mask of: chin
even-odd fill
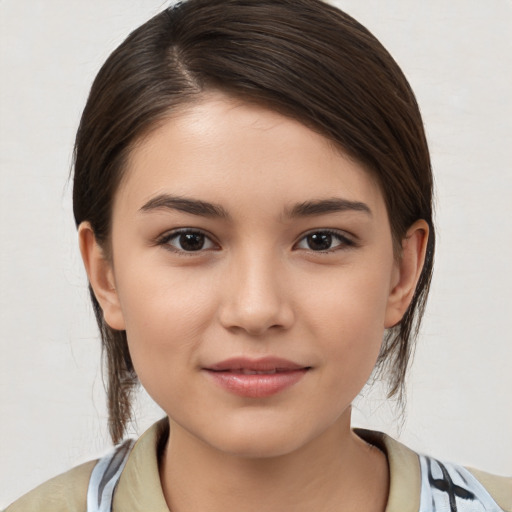
[[[265,459],[285,456],[305,448],[317,439],[321,438],[324,432],[329,430],[336,421],[327,421],[324,425],[318,424],[309,424],[306,418],[299,419],[283,418],[261,415],[257,418],[237,418],[209,430],[206,441],[210,447],[229,455],[236,457],[252,459]]]
[[[215,447],[226,454],[234,457],[250,459],[269,459],[284,456],[294,452],[307,444],[307,440],[284,434],[280,432],[269,433],[267,432],[246,432],[218,443]]]

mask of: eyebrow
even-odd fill
[[[149,212],[157,210],[176,210],[203,217],[229,219],[231,215],[220,205],[200,200],[167,194],[161,194],[147,201],[139,210],[143,212]],[[306,201],[285,209],[284,214],[284,218],[290,218],[311,217],[325,214],[349,211],[363,212],[371,216],[372,214],[371,210],[365,203],[357,201],[351,201],[346,199],[333,197],[335,198]]]
[[[293,218],[298,217],[307,217],[340,212],[351,211],[362,212],[371,216],[372,214],[371,210],[367,204],[357,201],[351,201],[346,199],[333,197],[335,198],[306,201],[295,205],[290,209],[285,210],[285,217]]]
[[[161,194],[151,199],[140,208],[140,211],[147,212],[157,210],[168,210],[166,209],[176,210],[195,215],[213,218],[229,218],[229,214],[222,206],[196,199],[188,198],[166,194]]]

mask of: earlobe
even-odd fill
[[[402,241],[402,252],[400,260],[397,262],[396,277],[392,284],[392,288],[388,300],[385,321],[385,328],[392,327],[400,322],[408,307],[413,297],[424,264],[429,231],[429,227],[426,221],[422,220],[418,220],[410,227]]]
[[[96,298],[103,312],[105,322],[112,328],[118,330],[124,330],[125,326],[118,295],[116,288],[112,264],[102,248],[98,243],[93,230],[89,222],[82,222],[78,228],[79,244],[82,257],[87,274],[92,288]]]

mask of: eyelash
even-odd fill
[[[193,250],[186,250],[177,248],[170,244],[170,241],[184,234],[193,235],[199,235],[212,244],[217,245],[207,233],[197,229],[187,228],[183,228],[165,234],[156,240],[156,245],[164,246],[168,250],[184,256],[192,256],[207,251],[212,250],[212,248]],[[317,229],[305,233],[294,246],[295,247],[310,236],[319,234],[328,235],[340,243],[334,247],[324,250],[302,249],[315,254],[329,254],[344,249],[352,248],[356,246],[356,242],[339,231],[327,229]]]
[[[160,245],[171,251],[184,256],[193,256],[206,250],[212,250],[211,248],[205,249],[202,248],[198,250],[194,251],[189,251],[182,249],[177,248],[171,245],[170,241],[182,235],[188,234],[191,235],[199,235],[203,236],[205,240],[209,240],[211,244],[217,245],[212,239],[209,235],[202,231],[197,229],[187,228],[183,228],[166,233],[160,237],[156,241],[156,245]]]
[[[311,249],[304,249],[316,254],[329,254],[341,250],[351,248],[356,246],[355,241],[340,232],[335,230],[325,229],[316,229],[308,232],[304,234],[296,245],[306,239],[310,236],[318,234],[328,235],[337,240],[339,244],[332,248],[324,250],[320,250],[316,251]]]

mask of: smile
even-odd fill
[[[276,358],[267,358],[255,360],[237,358],[224,361],[203,369],[213,382],[229,392],[246,398],[265,398],[279,393],[299,382],[312,367],[302,366],[293,362]]]
[[[260,371],[247,369],[243,369],[237,370],[236,373],[240,373],[244,375],[269,375],[274,374],[278,372],[287,371],[287,370],[276,369],[265,371]]]

